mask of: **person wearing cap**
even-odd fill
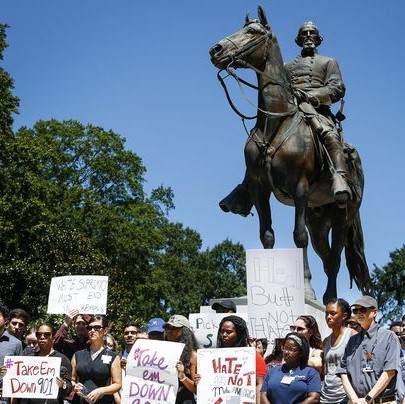
[[[192,404],[196,403],[195,396],[196,390],[197,362],[197,354],[198,344],[189,322],[187,318],[181,315],[172,315],[164,325],[164,339],[167,341],[184,343],[185,345],[179,361],[176,363],[176,367],[178,374],[179,382],[179,386],[176,398],[176,404],[184,404],[182,403]]]
[[[234,302],[230,300],[221,300],[212,304],[211,308],[217,312],[215,313],[230,313],[228,314],[236,313],[236,306]]]
[[[397,336],[391,331],[379,326],[376,320],[378,309],[377,301],[372,296],[361,296],[352,306],[352,311],[362,328],[360,332],[349,339],[340,364],[336,370],[336,374],[340,375],[349,403],[390,403],[394,404],[403,397],[397,397],[396,382],[400,369],[399,365],[400,345]]]
[[[149,339],[156,340],[163,340],[164,338],[164,327],[165,321],[161,318],[153,318],[148,321],[147,326],[147,331],[149,338]]]

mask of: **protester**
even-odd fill
[[[360,332],[361,330],[361,326],[358,322],[356,317],[353,313],[349,319],[348,319],[346,323],[347,327],[351,328],[352,329],[357,332]]]
[[[121,354],[121,368],[124,369],[126,368],[126,364],[127,358],[137,338],[138,330],[139,332],[139,327],[137,323],[130,321],[125,324],[125,326],[123,332],[123,336],[124,348]]]
[[[10,310],[9,317],[9,321],[7,329],[9,333],[21,341],[24,349],[25,347],[25,341],[23,341],[23,337],[27,327],[30,320],[28,313],[24,310],[20,308]]]
[[[401,337],[402,326],[402,322],[400,321],[395,321],[390,324],[390,331],[394,332],[398,337],[400,340],[401,342],[400,335]]]
[[[22,355],[22,342],[10,334],[6,328],[7,323],[9,318],[9,310],[7,306],[0,301],[0,369],[2,373],[4,370],[4,357],[10,355]],[[2,375],[0,373],[0,387],[1,389],[3,379]]]
[[[153,318],[148,321],[147,326],[147,331],[149,339],[156,340],[163,340],[164,338],[164,327],[165,321],[161,318]]]
[[[268,344],[268,340],[265,338],[259,338],[255,341],[257,353],[258,352],[263,358],[267,350]]]
[[[56,333],[54,341],[55,349],[67,356],[70,360],[75,352],[86,348],[88,344],[88,335],[86,327],[91,316],[82,314],[79,314],[78,309],[72,309],[67,312],[64,318],[62,325]],[[69,327],[73,324],[74,326],[75,334],[72,339],[67,339]]]
[[[117,352],[118,345],[114,337],[110,334],[106,334],[105,337],[104,341],[105,345],[110,351]]]
[[[282,364],[283,353],[282,346],[283,348],[284,339],[282,338],[275,338],[272,352],[266,357],[265,358],[266,368],[270,368],[278,366]]]
[[[180,342],[185,344],[184,348],[179,360],[176,365],[177,373],[178,371],[179,386],[176,398],[176,404],[192,404],[196,403],[195,395],[196,391],[197,359],[197,354],[198,344],[189,322],[187,318],[181,315],[172,315],[164,325],[164,339],[173,342]]]
[[[243,347],[250,346],[249,341],[249,332],[245,320],[235,315],[231,315],[223,318],[219,324],[217,338],[217,348]],[[263,379],[266,373],[266,366],[263,357],[255,350],[256,356],[256,402],[260,404],[260,389],[263,382]]]
[[[23,355],[30,355],[38,351],[38,343],[36,335],[37,330],[34,326],[34,328],[30,328],[27,333],[25,339],[25,347],[23,351]]]
[[[284,364],[268,369],[261,390],[261,404],[297,404],[295,403],[307,404],[318,403],[320,398],[321,386],[320,373],[313,368],[307,365],[309,357],[309,343],[306,337],[301,333],[294,332],[287,335],[284,340],[283,353]]]
[[[340,377],[335,372],[344,353],[345,348],[350,338],[356,331],[346,326],[347,321],[351,315],[351,311],[349,303],[345,300],[340,298],[332,298],[326,302],[325,317],[328,327],[332,330],[331,334],[326,337],[323,342],[324,359],[325,367],[325,375],[323,383],[320,402],[327,404],[341,404],[347,402],[346,394]]]
[[[295,332],[302,333],[308,340],[310,347],[310,351],[309,355],[308,366],[312,366],[320,372],[321,376],[323,375],[323,348],[322,339],[320,334],[318,325],[315,318],[310,315],[300,315],[295,322],[295,325],[290,327],[291,332]]]
[[[75,393],[90,402],[96,402],[102,404],[110,404],[114,403],[114,399],[113,395],[121,389],[122,381],[122,373],[118,354],[108,349],[104,345],[104,341],[105,331],[108,326],[104,316],[96,316],[88,323],[87,328],[90,344],[86,349],[78,351],[73,355],[72,362],[72,381]]]
[[[215,313],[235,313],[238,311],[234,302],[230,300],[220,300],[212,304],[211,308],[217,312]]]
[[[20,404],[53,404],[51,403],[59,404],[63,404],[66,397],[68,396],[72,389],[71,377],[72,375],[72,368],[69,360],[66,356],[54,349],[53,339],[55,335],[55,329],[50,324],[44,323],[39,325],[36,333],[36,337],[38,342],[38,352],[32,352],[30,356],[55,357],[60,357],[61,359],[60,373],[56,378],[56,382],[59,388],[57,399],[45,399],[33,398],[29,399],[27,398],[21,399]]]
[[[349,340],[340,364],[335,373],[340,374],[347,397],[352,403],[370,403],[375,402],[396,404],[396,388],[397,376],[400,372],[399,364],[400,350],[399,341],[395,334],[377,324],[376,319],[378,312],[377,300],[370,296],[361,296],[352,306],[352,311],[362,328],[361,332],[352,336]]]

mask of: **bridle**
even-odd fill
[[[259,112],[263,113],[267,118],[272,117],[278,117],[291,116],[297,111],[297,107],[294,103],[294,109],[280,113],[263,110],[257,106],[248,98],[243,90],[242,84],[254,89],[259,90],[257,86],[246,81],[238,76],[233,66],[237,64],[253,70],[258,74],[262,76],[266,76],[269,80],[264,86],[263,88],[271,84],[278,85],[285,89],[284,83],[274,77],[270,77],[245,60],[245,57],[249,55],[259,48],[264,43],[263,58],[263,63],[267,62],[269,42],[272,37],[271,31],[267,30],[262,26],[262,30],[267,31],[259,38],[239,48],[229,37],[225,37],[237,50],[232,56],[230,61],[226,68],[218,71],[217,76],[218,79],[225,92],[229,104],[236,114],[242,118],[242,121],[255,119],[259,115],[247,116],[240,112],[235,106],[231,98],[228,90],[226,86],[225,79],[229,76],[233,77],[237,83],[243,97]],[[220,74],[225,70],[228,74],[224,77]],[[250,23],[254,22],[258,24],[258,21],[251,21]],[[250,24],[248,22],[245,26]]]
[[[225,79],[230,76],[234,78],[237,83],[243,97],[259,112],[263,113],[266,119],[264,134],[268,124],[268,120],[272,118],[280,118],[294,115],[298,109],[297,105],[291,101],[293,108],[283,112],[273,112],[264,110],[255,105],[245,94],[242,84],[259,91],[258,86],[250,83],[239,77],[232,65],[239,65],[253,70],[259,75],[266,77],[268,80],[264,85],[262,90],[269,85],[277,85],[281,87],[285,90],[291,90],[286,88],[284,83],[277,78],[271,77],[258,69],[244,59],[252,53],[264,44],[263,55],[262,60],[265,65],[268,55],[269,42],[272,37],[272,33],[261,25],[261,27],[265,32],[261,37],[247,44],[240,48],[228,37],[225,38],[237,49],[226,68],[218,71],[217,77],[225,92],[226,97],[231,107],[236,114],[241,117],[243,125],[248,137],[257,145],[260,150],[265,153],[270,148],[270,142],[265,142],[261,139],[258,141],[248,130],[244,120],[251,120],[257,118],[258,114],[251,116],[246,116],[237,109],[232,100],[226,86]],[[276,148],[274,152],[285,142],[292,132],[292,127],[287,132],[282,141]],[[221,74],[225,70],[228,74],[223,78]],[[295,120],[293,127],[298,124],[298,120]],[[250,21],[252,22],[259,23],[256,21]],[[249,24],[248,22],[245,26]]]

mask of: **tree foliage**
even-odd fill
[[[53,276],[95,274],[109,276],[108,313],[114,320],[118,329],[129,319],[146,319],[156,316],[167,318],[171,313],[185,314],[198,311],[200,305],[208,303],[211,298],[227,297],[245,294],[244,248],[227,240],[211,249],[201,251],[202,239],[196,231],[169,220],[169,213],[174,208],[172,188],[161,185],[147,194],[144,189],[145,168],[140,157],[135,153],[125,149],[125,140],[122,136],[91,124],[85,125],[77,121],[40,120],[31,128],[23,127],[14,133],[12,129],[13,116],[18,110],[18,99],[12,95],[13,81],[6,71],[0,70],[0,275],[2,282],[2,299],[11,307],[23,307],[35,318],[44,318],[50,281]],[[5,26],[0,26],[0,57],[5,47]]]
[[[389,262],[381,268],[374,266],[373,279],[374,286],[379,308],[383,315],[382,321],[385,323],[392,321],[399,321],[404,313],[405,305],[405,289],[401,286],[405,284],[405,244],[400,248],[395,250],[390,253],[390,262]]]

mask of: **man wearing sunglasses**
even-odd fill
[[[336,369],[336,374],[340,374],[344,388],[350,403],[356,404],[371,403],[397,403],[396,386],[397,376],[400,371],[399,363],[400,345],[397,336],[391,331],[379,326],[376,321],[378,310],[377,301],[370,296],[361,296],[352,306],[352,311],[361,327],[361,331],[349,339],[340,366]]]

